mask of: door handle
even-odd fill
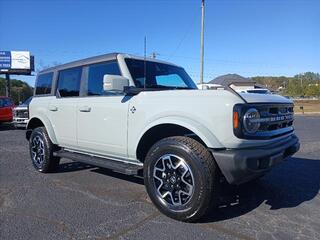
[[[79,108],[79,111],[82,112],[90,112],[91,111],[91,107],[85,106],[83,106]]]
[[[51,111],[57,111],[58,109],[58,107],[51,105],[49,107],[50,112]]]

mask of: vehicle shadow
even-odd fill
[[[252,211],[264,203],[270,206],[270,210],[275,210],[283,208],[292,208],[297,206],[316,197],[319,192],[320,186],[320,160],[315,160],[303,158],[297,158],[293,157],[288,160],[274,169],[260,180],[238,186],[232,186],[228,185],[224,190],[223,195],[223,200],[218,207],[201,220],[201,222],[214,222],[228,219],[238,217]]]
[[[0,126],[0,131],[2,131],[15,130],[14,126],[12,125],[14,124],[6,123],[1,123]]]
[[[95,166],[79,162],[73,161],[69,161],[68,159],[68,162],[64,162],[59,164],[58,168],[56,169],[55,173],[63,173],[79,171],[90,169],[90,171],[96,173],[101,174],[112,177],[127,181],[138,184],[144,184],[141,171],[137,176],[135,176],[122,174],[122,173],[115,172],[112,170],[104,168],[100,168]]]
[[[270,206],[270,210],[275,210],[285,208],[293,208],[298,206],[304,202],[315,198],[319,192],[320,186],[320,160],[293,157],[288,160],[274,169],[265,176],[259,180],[238,186],[225,185],[223,188],[222,197],[219,206],[199,221],[203,223],[215,222],[238,217],[252,211],[257,208],[263,203]],[[116,178],[138,184],[143,185],[144,183],[140,172],[139,176],[131,176],[115,172],[109,169],[101,168],[78,162],[68,162],[60,164],[56,172],[66,172],[79,171],[88,169],[92,172]]]
[[[63,173],[79,171],[83,170],[97,168],[94,166],[90,165],[79,162],[72,162],[74,161],[70,162],[60,163],[58,167],[55,172],[58,173]]]
[[[136,176],[132,175],[126,175],[121,173],[115,172],[109,169],[103,168],[99,168],[91,170],[93,172],[105,175],[127,181],[138,184],[143,185],[144,185],[144,182],[142,177],[142,173],[140,173]]]

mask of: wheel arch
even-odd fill
[[[57,144],[57,140],[52,126],[50,121],[47,117],[35,116],[31,118],[28,123],[27,128],[26,137],[28,141],[30,137],[32,130],[38,127],[42,127],[41,126],[45,127],[49,136],[49,137],[53,144]]]
[[[209,129],[195,121],[189,119],[171,118],[169,119],[160,119],[148,125],[143,132],[139,138],[139,141],[135,149],[136,158],[140,161],[143,162],[146,155],[151,146],[158,141],[164,138],[174,136],[187,136],[192,138],[196,140],[202,144],[206,147],[215,148],[222,148],[222,145]]]

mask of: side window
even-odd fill
[[[88,71],[87,84],[88,90],[87,95],[90,96],[97,96],[104,95],[108,94],[103,90],[103,76],[106,74],[117,75],[121,75],[121,73],[118,65],[116,61],[112,61],[114,62],[107,62],[90,65],[88,67]]]
[[[8,107],[13,106],[13,104],[11,100],[9,99],[4,99],[4,107]]]
[[[38,95],[50,94],[51,92],[52,85],[53,73],[51,72],[52,73],[48,73],[39,75],[36,84],[36,90],[35,94]]]
[[[0,97],[0,108],[3,107],[4,107],[4,99],[1,99]]]
[[[82,71],[82,67],[74,67],[76,68],[72,68],[60,71],[59,74],[58,82],[58,86],[57,90],[61,97],[74,97],[79,96],[80,88],[80,84]]]

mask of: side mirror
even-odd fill
[[[103,87],[104,91],[114,91],[123,92],[125,87],[129,86],[129,81],[127,78],[117,75],[113,75],[105,74],[103,78]]]

